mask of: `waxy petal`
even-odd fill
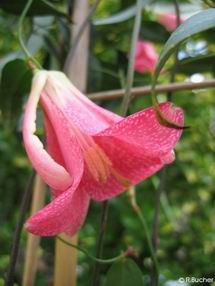
[[[65,168],[66,168],[66,165],[61,151],[60,146],[58,142],[57,136],[53,127],[47,115],[44,115],[44,121],[46,138],[47,148],[48,152],[55,161],[59,164]]]
[[[23,129],[23,135],[25,148],[30,159],[33,165],[37,172],[47,184],[51,187],[55,189],[64,190],[73,184],[73,179],[65,169],[65,168],[56,162],[46,151],[42,143],[36,135],[34,134],[36,130],[36,112],[41,93],[46,83],[47,79],[47,72],[43,71],[44,72],[37,73],[33,81],[32,86],[32,90],[28,101],[26,107],[24,116]]]
[[[49,98],[45,93],[43,93],[41,99],[42,106],[48,120],[50,124],[48,132],[48,140],[49,140],[48,144],[50,143],[52,144],[47,146],[53,156],[57,161],[61,163],[73,178],[73,187],[78,187],[80,181],[82,177],[84,168],[84,163],[83,154],[78,142],[76,136],[73,132],[72,126],[72,122],[69,122],[62,112]]]
[[[162,126],[158,121],[155,112],[153,108],[148,108],[143,111],[130,116],[100,133],[99,135],[93,137],[95,141],[105,153],[112,163],[112,167],[121,177],[129,181],[132,186],[152,175],[165,165],[174,161],[174,154],[173,149],[175,146],[181,135],[182,131]],[[96,182],[88,176],[85,175],[85,184],[89,194],[96,200],[105,200],[117,195],[124,191],[127,188],[117,180],[116,176],[111,176],[105,184],[101,184]],[[180,108],[173,109],[170,103],[165,103],[160,105],[162,112],[170,119],[177,123],[183,124],[183,112]]]
[[[115,137],[100,137],[95,138],[96,143],[103,149],[106,155],[110,158],[113,165],[114,170],[121,176],[129,181],[132,186],[147,178],[152,175],[163,167],[166,163],[161,158],[157,156],[153,157],[148,155],[139,145],[139,147],[131,143],[127,142]],[[98,201],[102,201],[113,197],[118,195],[128,188],[121,183],[113,175],[109,178],[107,182],[103,184],[96,182],[86,173],[83,180],[84,186],[89,194],[92,198]],[[169,156],[173,156],[170,153]]]
[[[88,210],[89,202],[89,197],[82,188],[78,190],[71,188],[64,192],[45,207],[30,218],[25,225],[28,231],[36,235],[45,236],[53,236],[63,232],[65,232],[71,235],[75,234],[79,229],[82,225],[85,219]]]
[[[127,117],[123,120],[100,133],[99,136],[113,136],[132,143],[138,147],[138,145],[142,147],[145,152],[154,156],[160,156],[165,155],[170,152],[174,148],[180,137],[182,133],[182,130],[165,127],[158,122],[154,109],[151,107]],[[171,103],[166,103],[160,104],[160,108],[164,115],[176,123],[183,125],[183,111],[179,108],[173,108]]]
[[[47,148],[48,152],[55,161],[66,169],[66,165],[58,142],[57,136],[51,123],[47,116],[45,115],[44,117],[44,121],[46,138]],[[59,195],[65,190],[52,189],[52,194],[54,199],[55,198]]]
[[[50,72],[47,84],[45,89],[48,94],[52,94],[62,105],[64,110],[68,115],[75,125],[84,132],[88,134],[95,134],[108,127],[114,123],[119,121],[123,118],[115,114],[102,108],[97,105],[90,100],[84,95],[67,79],[65,75],[59,72]],[[55,86],[55,89],[52,88]]]

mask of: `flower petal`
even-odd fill
[[[57,163],[46,151],[42,143],[36,135],[34,134],[36,130],[36,111],[39,99],[42,91],[46,83],[47,79],[47,71],[38,72],[34,78],[32,85],[32,90],[27,103],[25,112],[24,116],[23,129],[23,136],[25,148],[30,159],[34,167],[38,173],[47,184],[51,187],[55,189],[64,190],[68,188],[72,184],[73,180],[69,174],[64,167]]]
[[[48,134],[49,138],[48,146],[50,142],[52,144],[47,148],[52,148],[49,150],[56,154],[52,153],[58,161],[60,161],[65,167],[65,168],[73,178],[73,187],[77,188],[81,179],[83,174],[84,164],[83,154],[78,142],[76,136],[73,132],[72,127],[70,123],[59,108],[50,100],[47,94],[43,93],[41,99],[42,106],[49,121],[52,127],[53,134],[51,134],[51,129],[47,130],[50,133]],[[59,148],[59,153],[57,156],[56,151],[57,147],[53,141],[56,140]]]
[[[166,154],[170,152],[174,148],[180,137],[183,131],[181,130],[170,128],[163,126],[158,122],[154,109],[151,107],[144,110],[133,115],[127,117],[123,120],[115,124],[109,128],[100,133],[99,136],[114,136],[123,140],[128,141],[138,146],[139,145],[144,149],[146,153],[150,154],[153,156],[161,156]],[[160,108],[164,115],[176,123],[183,124],[183,111],[179,108],[173,108],[171,103],[167,102],[169,103],[160,104]]]
[[[134,185],[147,178],[152,175],[159,170],[165,165],[165,161],[161,158],[157,156],[153,157],[146,153],[145,153],[144,149],[139,146],[133,144],[122,140],[118,138],[109,136],[110,137],[97,136],[95,139],[96,143],[103,149],[105,153],[111,160],[114,169],[121,177],[130,181],[131,185]],[[88,173],[85,173],[83,177],[82,183],[91,197],[96,200],[100,201],[108,199],[118,195],[127,189],[115,176],[111,176],[106,183],[100,183],[96,182]],[[168,157],[173,156],[170,153]]]
[[[71,235],[75,234],[79,230],[83,223],[85,219],[88,210],[89,202],[89,197],[83,189],[78,189],[70,188],[55,199],[44,208],[38,212],[29,219],[25,225],[28,231],[34,234],[42,236],[53,236],[63,232],[65,232]]]
[[[55,161],[66,169],[66,165],[58,142],[57,136],[51,123],[47,116],[45,114],[44,119],[44,121],[46,138],[47,148],[48,152],[50,155]],[[55,198],[62,193],[65,189],[61,190],[57,189],[51,189],[53,197],[54,198]]]
[[[66,165],[61,151],[60,146],[58,142],[57,136],[53,127],[49,119],[45,113],[44,120],[45,129],[47,148],[48,152],[55,161],[66,169]]]
[[[112,124],[121,120],[121,117],[111,112],[100,107],[94,103],[81,93],[68,79],[63,73],[57,72],[49,72],[49,76],[48,81],[46,86],[46,90],[47,94],[55,94],[55,97],[58,97],[58,101],[61,101],[64,105],[64,110],[68,115],[73,122],[77,127],[88,134],[95,134],[108,127]],[[56,88],[53,91],[53,86]]]

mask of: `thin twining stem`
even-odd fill
[[[197,90],[209,88],[214,88],[215,86],[215,78],[211,79],[200,82],[195,83],[193,82],[188,82],[174,83],[157,85],[155,88],[155,92],[158,93],[163,93],[171,91],[175,91],[175,92],[179,91],[190,90]],[[117,89],[119,90],[104,91],[88,94],[89,98],[94,101],[107,101],[121,98],[125,95],[125,90],[123,89]],[[149,95],[150,95],[151,91],[151,86],[144,86],[140,87],[135,87],[131,89],[132,98],[133,97]]]
[[[160,201],[161,195],[165,188],[166,178],[166,168],[168,167],[164,167],[161,171],[160,176],[160,184],[156,194],[155,217],[154,215],[153,229],[152,240],[155,252],[157,251],[159,238],[159,232],[158,232],[160,217]],[[178,48],[175,53],[175,64],[171,72],[171,77],[170,81],[173,82],[175,81],[176,74],[177,70],[178,58]],[[176,26],[178,27],[180,24],[180,10],[179,5],[177,0],[172,1],[174,2],[176,17]],[[168,95],[168,100],[170,100],[171,102],[172,96],[172,92],[169,92]]]
[[[32,191],[32,187],[34,180],[35,176],[35,172],[33,171],[30,178],[27,186],[23,196],[21,204],[19,214],[19,218],[16,226],[12,247],[10,257],[10,261],[6,277],[4,286],[13,286],[15,269],[18,255],[21,233],[23,226],[25,218],[25,216],[29,203]]]
[[[152,235],[152,242],[154,249],[155,255],[157,255],[157,251],[159,246],[159,235],[160,215],[160,206],[161,196],[165,189],[167,173],[167,166],[166,166],[161,170],[160,175],[160,182],[158,190],[156,191],[155,202],[155,209],[153,222]],[[171,83],[175,82],[175,80],[177,72],[178,64],[179,64],[178,59],[179,48],[177,48],[175,52],[175,56],[174,65],[171,71],[170,77],[170,81]],[[151,286],[155,286],[159,285],[159,276],[156,272],[155,268],[153,266],[151,274]],[[180,10],[179,5],[177,0],[174,0],[173,3],[174,3],[176,18],[176,26],[177,28],[180,24]],[[167,95],[168,101],[172,101],[172,91],[169,91]]]
[[[126,116],[129,106],[131,99],[131,89],[133,85],[134,75],[134,66],[135,60],[136,46],[138,39],[140,31],[142,15],[142,0],[137,0],[136,3],[136,13],[135,20],[133,28],[131,46],[129,56],[128,66],[127,77],[125,93],[122,104],[122,116]]]
[[[23,51],[29,60],[30,60],[34,63],[37,68],[41,69],[41,65],[40,64],[31,54],[26,46],[24,41],[23,38],[23,26],[24,20],[34,0],[28,0],[20,16],[18,24],[18,37],[20,45]]]
[[[175,78],[176,78],[177,71],[179,64],[178,56],[179,52],[179,47],[177,48],[176,49],[174,57],[175,56],[174,64],[171,71],[170,77],[170,81],[171,83],[175,82]],[[180,25],[181,18],[180,15],[180,9],[179,4],[177,0],[174,0],[173,3],[175,8],[176,20],[176,27],[179,27]],[[169,91],[167,96],[169,101],[173,100],[172,99],[172,91]]]
[[[153,221],[152,232],[152,243],[154,250],[155,255],[156,255],[159,243],[159,234],[160,214],[160,205],[161,195],[163,192],[165,187],[166,177],[166,167],[165,167],[161,170],[160,177],[160,183],[159,187],[156,191],[155,202],[155,209]],[[155,267],[152,268],[151,277],[151,285],[156,286],[158,285],[159,281],[159,276],[155,268]]]
[[[107,259],[101,259],[97,257],[95,257],[88,252],[88,251],[83,248],[79,246],[66,241],[66,240],[63,239],[59,236],[57,236],[57,240],[58,239],[67,245],[76,249],[82,252],[92,260],[98,263],[103,264],[110,264],[119,260],[120,260],[126,256],[125,253],[123,253],[113,258]]]
[[[101,217],[100,221],[99,232],[97,241],[96,246],[96,255],[99,259],[102,257],[104,245],[105,230],[106,228],[108,216],[108,211],[109,205],[108,200],[107,200],[102,203]],[[100,268],[98,263],[97,262],[94,266],[93,270],[92,281],[92,286],[97,286],[99,282],[99,276]]]
[[[136,187],[131,187],[128,193],[130,198],[130,202],[133,210],[138,217],[143,227],[150,253],[154,266],[157,276],[159,273],[159,267],[156,255],[155,254],[152,243],[151,238],[150,232],[148,228],[147,223],[142,213],[141,209],[137,203],[136,199],[135,188]]]
[[[165,167],[161,170],[160,175],[160,182],[159,187],[156,191],[156,196],[155,209],[155,213],[153,223],[152,237],[152,241],[154,248],[155,252],[156,252],[158,247],[159,241],[159,235],[158,230],[159,230],[160,212],[160,203],[161,195],[163,192],[165,187],[166,175],[166,167]]]

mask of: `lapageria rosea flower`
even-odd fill
[[[140,73],[144,73],[148,72],[153,73],[155,68],[156,63],[158,59],[158,55],[155,49],[155,46],[151,42],[139,40],[136,44],[135,61],[134,70]]]
[[[181,135],[181,131],[161,126],[158,122],[153,108],[148,108],[125,118],[119,116],[96,105],[80,92],[66,77],[63,73],[52,71],[38,71],[33,79],[32,88],[25,110],[23,126],[23,133],[24,143],[29,159],[37,172],[52,190],[52,202],[39,211],[28,220],[26,224],[27,230],[35,234],[43,236],[52,236],[64,232],[71,235],[75,234],[84,222],[88,209],[90,199],[101,201],[115,197],[127,189],[130,185],[134,185],[152,175],[163,167],[166,163],[171,163],[174,159],[173,149]],[[47,143],[47,151],[35,133],[36,129],[36,112],[39,100],[44,112],[44,120]],[[170,119],[178,123],[183,124],[183,112],[178,108],[173,108],[171,103],[160,104],[161,111]]]

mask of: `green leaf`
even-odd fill
[[[106,18],[102,19],[95,19],[93,22],[93,24],[97,26],[104,25],[110,25],[120,23],[128,20],[136,15],[136,5],[134,5],[116,14]],[[143,0],[142,3],[142,9],[152,1],[150,0]]]
[[[61,1],[49,1],[53,5],[48,5],[42,1],[36,0],[38,1],[34,1],[30,9],[28,14],[29,16],[33,16],[40,15],[40,16],[45,15],[49,15],[58,14],[58,13],[55,8],[54,10],[52,6],[63,2]],[[18,1],[10,0],[4,0],[0,1],[0,8],[9,13],[17,15],[21,15],[20,14],[23,10],[25,6],[27,1],[25,0],[16,0]]]
[[[136,5],[132,5],[124,10],[119,12],[114,15],[101,19],[95,19],[93,20],[93,24],[97,26],[104,25],[110,25],[120,23],[128,20],[134,17],[136,13]],[[156,3],[159,1],[151,1],[149,0],[145,1],[143,0],[143,8],[147,8],[147,11],[152,12],[156,14],[165,13],[174,13],[174,6],[170,3],[166,2],[162,3]],[[194,13],[197,12],[202,9],[202,6],[198,3],[192,4],[184,3],[180,3],[180,10],[182,18],[184,16],[188,17]]]
[[[203,6],[201,2],[197,0],[195,1],[183,1],[183,3],[182,0],[180,2],[180,15],[182,19],[186,19],[197,13],[203,10],[204,7]],[[172,5],[172,1],[153,1],[152,5],[150,6],[150,10],[155,14],[162,14],[175,13],[174,5]]]
[[[0,106],[2,114],[4,119],[15,120],[16,122],[18,116],[22,109],[23,102],[22,97],[30,91],[32,78],[32,71],[28,67],[25,61],[20,59],[16,59],[6,64],[2,70],[2,74],[0,88]]]
[[[153,86],[155,86],[158,77],[160,72],[165,64],[169,58],[179,45],[187,39],[194,35],[198,33],[215,27],[215,9],[209,9],[204,11],[203,11],[191,17],[187,20],[174,31],[167,42],[166,43],[162,50],[157,64],[156,67],[153,79]]]
[[[107,279],[105,285],[106,286],[143,286],[143,280],[142,273],[133,260],[127,258],[120,261],[114,263],[110,268],[107,275]]]
[[[177,128],[181,129],[184,128],[188,128],[188,126],[183,127],[166,118],[162,113],[159,108],[159,104],[157,98],[155,94],[155,86],[161,70],[169,58],[179,45],[192,36],[204,31],[215,27],[215,9],[209,9],[196,14],[191,17],[178,27],[172,34],[166,43],[162,50],[158,61],[155,70],[154,75],[152,79],[152,98],[153,104],[155,108],[159,122],[163,125],[173,128]]]
[[[177,67],[177,73],[193,74],[196,71],[200,73],[208,72],[210,71],[214,72],[215,70],[215,55],[204,55],[202,56],[190,57],[179,61],[179,63]]]
[[[97,26],[104,25],[109,25],[119,23],[126,21],[135,16],[136,6],[137,5],[134,5],[116,14],[106,18],[102,19],[95,19],[93,22],[93,24]]]

